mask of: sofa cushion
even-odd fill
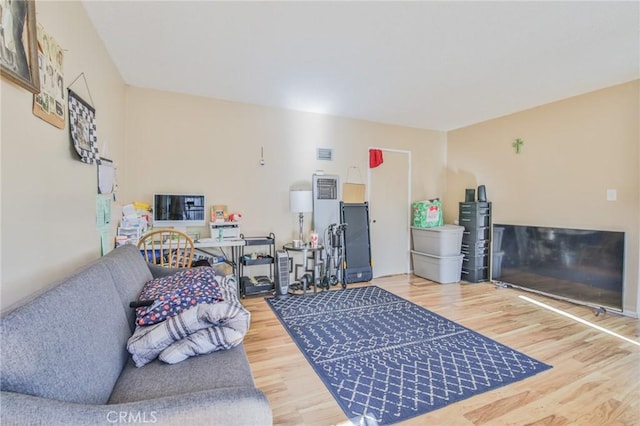
[[[0,350],[2,373],[0,381],[2,390],[21,393],[70,402],[103,404],[107,401],[128,357],[125,346],[131,332],[119,297],[109,271],[103,262],[96,261],[27,303],[3,315],[1,325],[2,344]]]
[[[138,299],[141,290],[144,284],[153,279],[153,277],[145,260],[138,249],[132,245],[126,245],[114,249],[102,258],[109,269],[112,275],[115,286],[118,292],[132,333],[135,327],[135,309],[129,307],[129,303]]]
[[[157,360],[137,369],[132,361],[126,365],[119,379],[109,400],[109,404],[132,402],[215,389],[234,388],[251,388],[255,387],[250,367],[243,345],[239,345],[231,349],[219,351],[207,355],[193,357],[176,364],[167,364]]]

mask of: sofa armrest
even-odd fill
[[[204,391],[136,402],[106,405],[77,404],[10,392],[1,392],[1,404],[0,425],[31,425],[35,424],[58,425],[107,425],[129,423],[151,423],[157,425],[175,425],[179,426],[190,425],[272,425],[272,412],[266,396],[259,390],[254,388],[230,388]]]

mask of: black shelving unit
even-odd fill
[[[240,287],[241,297],[267,293],[274,291],[274,277],[275,239],[275,235],[271,233],[267,236],[251,237],[239,236],[246,242],[241,251],[239,265]],[[265,275],[252,276],[246,275],[249,267],[259,266],[260,265],[266,265],[269,273]],[[263,247],[263,251],[259,251],[260,246]]]
[[[490,249],[491,235],[491,202],[461,202],[459,205],[459,224],[464,227],[461,250],[463,257],[462,271],[461,278],[468,282],[474,283],[490,281],[491,253]]]

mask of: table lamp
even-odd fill
[[[312,190],[290,190],[290,212],[299,214],[299,240],[304,243],[303,236],[303,228],[304,212],[313,212],[313,207]]]

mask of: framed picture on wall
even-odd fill
[[[36,25],[35,1],[0,0],[0,74],[5,78],[35,94],[40,93],[40,85]]]
[[[63,63],[64,55],[63,50],[52,35],[48,33],[40,23],[37,23],[37,30],[40,84],[40,93],[34,94],[33,109],[34,115],[53,125],[58,128],[63,129],[65,124],[65,113],[66,109],[65,100],[65,94],[63,70]]]

